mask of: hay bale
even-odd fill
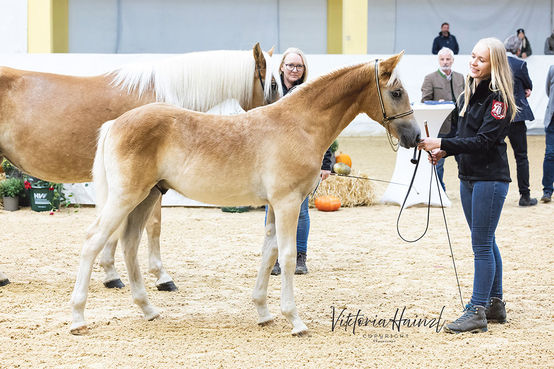
[[[314,207],[314,198],[325,195],[330,195],[338,197],[341,201],[341,206],[343,207],[366,206],[375,204],[376,198],[374,187],[370,180],[347,177],[341,176],[333,175],[321,182],[314,196],[310,198],[310,207]],[[366,174],[360,173],[359,171],[353,170],[350,175],[359,177],[368,178]]]

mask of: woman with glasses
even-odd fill
[[[302,51],[297,48],[288,48],[283,54],[279,68],[281,80],[281,86],[283,90],[283,96],[290,92],[297,86],[305,82],[307,78],[308,70],[305,57]],[[306,265],[307,246],[310,224],[308,197],[303,202],[300,209],[297,230],[297,258],[295,274],[305,274],[309,272]],[[328,178],[331,172],[331,163],[332,154],[329,148],[324,156],[321,168],[321,176],[322,180]],[[279,275],[281,271],[278,260],[271,273],[273,275]]]

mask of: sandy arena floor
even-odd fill
[[[329,368],[366,367],[394,368],[554,367],[553,279],[554,261],[552,229],[553,203],[519,209],[516,183],[512,183],[497,234],[504,263],[504,289],[509,322],[503,325],[489,325],[489,333],[448,335],[434,327],[401,327],[399,331],[380,326],[344,327],[337,323],[333,331],[333,311],[363,315],[371,319],[390,319],[405,307],[404,318],[447,321],[460,316],[461,307],[440,208],[432,208],[430,231],[424,239],[414,244],[403,243],[395,232],[399,206],[387,205],[345,209],[333,213],[311,212],[308,264],[310,274],[295,277],[296,301],[301,316],[312,332],[309,337],[291,337],[289,325],[279,311],[280,277],[270,277],[269,307],[277,317],[274,324],[263,328],[256,325],[257,315],[250,297],[259,265],[263,235],[264,211],[258,210],[240,214],[224,213],[215,208],[163,208],[162,253],[165,265],[180,290],[174,293],[156,291],[153,276],[145,275],[151,301],[163,311],[160,319],[147,323],[131,300],[129,288],[109,290],[102,286],[103,271],[95,265],[86,312],[90,334],[76,337],[69,334],[70,315],[69,300],[78,264],[78,257],[85,230],[94,219],[94,209],[65,210],[52,216],[25,209],[11,213],[0,211],[0,268],[13,283],[0,288],[0,367],[91,368],[193,367],[204,368]],[[469,234],[459,200],[457,175],[453,158],[446,163],[447,192],[454,205],[446,210],[464,300],[470,299],[473,265]],[[376,178],[389,179],[396,159],[384,137],[340,139],[340,150],[351,154],[354,168]],[[540,198],[544,136],[530,136],[529,141],[532,194]],[[406,210],[401,227],[409,238],[424,230],[426,209],[419,207]],[[147,247],[143,240],[139,256],[143,272],[147,267]],[[125,268],[119,250],[116,264],[126,283]],[[383,193],[386,185],[377,184],[378,197]]]

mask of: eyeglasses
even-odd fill
[[[297,71],[303,71],[305,66],[304,65],[286,64],[285,65],[287,69],[287,70],[292,71],[296,68]]]

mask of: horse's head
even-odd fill
[[[375,69],[371,69],[375,82],[375,86],[369,85],[369,96],[373,103],[365,105],[370,109],[366,113],[373,119],[377,121],[387,129],[388,133],[395,137],[399,140],[400,145],[406,148],[415,147],[420,139],[420,129],[414,117],[407,92],[403,87],[400,80],[395,72],[395,69],[403,54],[402,52],[385,60],[376,61],[372,64]]]
[[[253,107],[272,103],[276,101],[281,97],[281,93],[278,88],[278,84],[273,73],[274,69],[271,64],[271,58],[274,48],[272,47],[269,51],[265,52],[262,51],[259,43],[257,43],[253,48],[253,54],[255,62],[254,85],[254,89],[252,99],[252,103]]]

